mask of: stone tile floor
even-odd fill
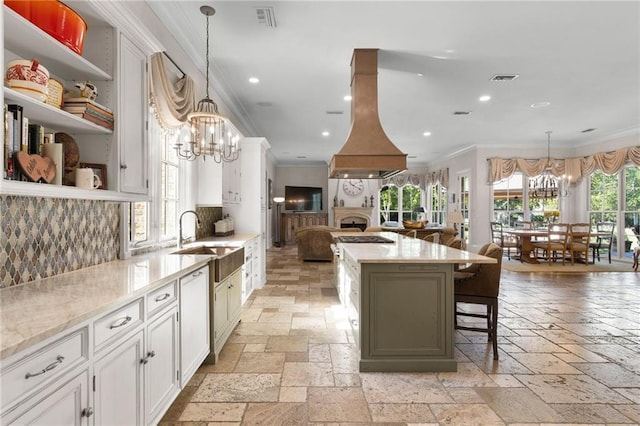
[[[456,373],[358,373],[358,351],[348,331],[348,324],[332,284],[333,264],[297,261],[295,247],[271,248],[267,253],[267,285],[252,295],[243,308],[242,320],[225,346],[217,365],[203,365],[166,414],[161,424],[202,425],[240,425],[372,424],[530,425],[537,424],[640,424],[640,273],[542,274],[503,272],[500,295],[499,341],[500,361],[494,361],[484,333],[456,332],[456,358],[459,363]]]

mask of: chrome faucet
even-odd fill
[[[189,239],[183,239],[183,235],[182,220],[183,216],[187,213],[192,213],[195,215],[196,219],[196,228],[200,228],[201,226],[201,222],[199,217],[197,213],[193,210],[186,210],[180,215],[179,220],[179,229],[178,248],[182,248],[182,247],[184,243],[189,241]],[[194,238],[195,240],[195,235]]]

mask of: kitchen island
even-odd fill
[[[454,358],[454,298],[453,265],[464,263],[495,263],[496,259],[388,232],[365,233],[392,241],[386,243],[340,242],[338,237],[357,234],[341,233],[333,235],[336,240],[336,285],[341,301],[347,310],[354,338],[360,349],[359,370],[365,372],[378,371],[382,372],[415,371],[426,372],[457,371],[457,363]]]

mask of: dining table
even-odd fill
[[[540,263],[535,256],[530,255],[536,250],[532,240],[534,238],[546,238],[548,235],[548,229],[503,229],[503,234],[511,235],[517,237],[520,242],[520,260],[527,263],[534,264],[538,264]]]
[[[520,249],[521,251],[520,260],[526,263],[535,264],[539,264],[539,262],[535,255],[531,255],[535,252],[534,240],[538,238],[548,238],[548,230],[546,229],[503,229],[503,234],[511,235],[517,237],[520,242]],[[593,238],[598,237],[605,237],[610,236],[610,232],[593,232],[589,235]],[[591,261],[594,263],[595,259]]]

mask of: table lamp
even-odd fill
[[[285,201],[285,198],[281,196],[277,196],[279,197],[274,197],[273,200],[276,204],[276,211],[277,209],[276,218],[276,240],[274,244],[276,247],[280,247],[283,245],[281,239],[280,222],[281,216],[280,212],[282,203]]]
[[[464,219],[463,215],[459,212],[449,212],[447,215],[447,223],[453,223],[453,226],[456,231],[458,231],[456,224],[461,223],[459,224],[464,223]]]

